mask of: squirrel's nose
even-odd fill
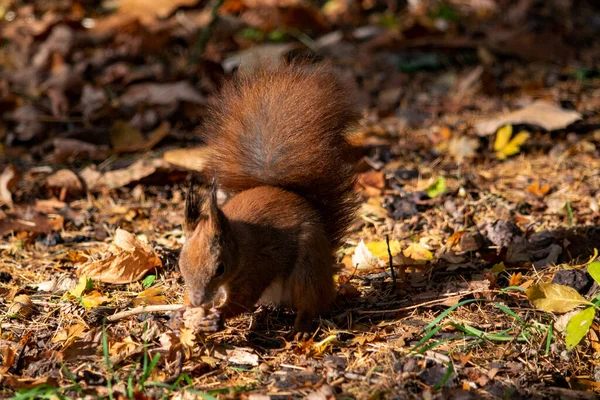
[[[189,295],[190,301],[192,306],[196,307],[201,306],[204,302],[204,291],[190,291]]]

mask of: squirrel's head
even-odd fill
[[[180,271],[185,281],[192,306],[198,306],[216,299],[216,295],[220,289],[232,276],[235,258],[235,244],[229,232],[229,225],[226,217],[217,205],[215,185],[198,187],[198,189],[192,180],[186,199],[184,225],[185,242],[182,248],[179,260]]]

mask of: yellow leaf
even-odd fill
[[[424,261],[433,259],[433,254],[420,243],[412,243],[402,252],[404,256],[408,257],[414,260],[420,261]]]
[[[512,135],[513,131],[512,125],[506,125],[497,130],[494,146],[494,151],[498,152],[505,148],[509,141]]]
[[[520,146],[525,143],[528,138],[531,137],[529,133],[525,131],[521,131],[511,140],[501,152],[502,156],[498,158],[502,159],[508,156],[520,153]]]
[[[505,125],[497,131],[494,145],[494,149],[499,159],[504,159],[511,155],[518,154],[520,151],[520,147],[530,136],[529,132],[523,131],[519,132],[516,136],[511,139],[513,131],[512,125]]]
[[[134,306],[145,305],[156,305],[167,304],[167,299],[165,296],[161,295],[162,289],[161,287],[157,287],[153,288],[150,288],[139,293],[133,301]]]
[[[527,289],[526,293],[529,300],[535,307],[544,311],[562,313],[570,311],[580,305],[588,303],[576,290],[568,286],[549,283],[542,283],[537,285],[533,285]]]
[[[109,301],[109,298],[103,295],[99,291],[95,290],[94,291],[86,295],[81,298],[82,305],[87,308],[94,308],[99,306]]]
[[[318,355],[324,353],[329,346],[333,340],[335,340],[337,336],[332,334],[321,341],[316,343],[313,343],[313,347]]]
[[[86,290],[88,277],[82,275],[82,276],[79,277],[79,281],[77,285],[72,289],[68,292],[75,297],[81,297],[85,290]]]
[[[388,250],[386,241],[375,241],[366,244],[367,248],[371,251],[372,254],[381,259],[389,260]],[[390,250],[393,258],[401,249],[401,245],[399,241],[395,241],[391,240],[389,243],[390,245]]]

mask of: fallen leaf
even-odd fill
[[[14,165],[10,164],[4,170],[0,176],[0,199],[7,205],[11,208],[13,207],[13,202],[11,190],[15,187],[18,182],[20,178],[18,171]]]
[[[589,307],[582,310],[573,316],[569,321],[566,328],[565,342],[567,350],[571,350],[579,344],[579,343],[588,332],[593,322],[595,315],[595,311],[594,307]]]
[[[80,179],[73,171],[66,169],[62,169],[47,177],[46,180],[46,186],[52,189],[59,189],[64,192],[74,196],[78,195],[82,193],[84,189],[83,185]],[[61,194],[61,198],[65,197]]]
[[[117,3],[119,12],[121,13],[143,18],[147,18],[151,19],[158,18],[165,18],[172,14],[176,10],[180,7],[190,7],[196,5],[200,0],[153,0],[151,3],[146,0],[118,0]]]
[[[588,264],[588,273],[596,282],[600,284],[600,261],[595,261]]]
[[[98,307],[104,304],[110,300],[110,298],[104,295],[96,290],[95,290],[90,293],[81,297],[80,300],[83,306],[88,309]]]
[[[478,140],[474,138],[470,138],[466,136],[462,136],[458,137],[455,137],[451,139],[448,145],[448,151],[454,158],[458,164],[462,164],[465,159],[472,158],[476,156],[476,151],[479,147],[480,144]]]
[[[54,387],[58,384],[56,378],[46,376],[39,378],[20,377],[11,375],[0,375],[0,386],[6,388],[10,388],[14,390],[19,389],[29,389],[37,387],[48,386]]]
[[[0,217],[0,237],[10,232],[24,232],[47,233],[55,231],[60,231],[63,227],[64,221],[64,217],[57,215],[48,216],[36,215],[26,220],[13,217]]]
[[[67,346],[74,340],[81,337],[87,328],[82,324],[76,323],[68,326],[59,331],[55,334],[51,340],[52,343],[56,343],[65,342],[65,347]]]
[[[93,287],[93,282],[88,277],[81,275],[78,282],[68,293],[77,298],[81,297],[86,290],[91,290]]]
[[[362,239],[355,249],[352,259],[353,266],[360,270],[365,270],[377,267],[381,265],[382,261],[371,252]]]
[[[95,161],[103,161],[109,156],[110,152],[108,146],[99,146],[76,139],[62,138],[55,138],[53,141],[54,151],[53,153],[54,161],[58,163],[69,163],[76,160]]]
[[[389,263],[389,258],[388,247],[387,243],[384,239],[383,241],[376,241],[370,242],[366,244],[367,247],[374,256]],[[389,249],[393,257],[394,256],[401,251],[401,244],[399,241],[391,240],[389,242]]]
[[[417,261],[425,261],[433,259],[433,254],[426,248],[422,244],[418,243],[411,243],[402,253],[403,255]]]
[[[17,295],[13,300],[12,304],[9,305],[7,312],[10,315],[17,316],[21,318],[27,318],[31,316],[35,311],[35,306],[28,295],[23,294],[21,295]]]
[[[162,288],[158,287],[150,288],[139,293],[133,300],[134,306],[147,305],[160,305],[168,303],[166,296],[162,295]]]
[[[545,184],[541,186],[539,180],[536,180],[535,182],[528,186],[526,190],[530,193],[531,193],[538,197],[543,197],[549,192],[550,188],[549,184]]]
[[[519,132],[515,137],[512,137],[513,130],[512,125],[506,125],[498,130],[494,144],[494,149],[498,158],[502,160],[509,156],[517,154],[520,152],[520,146],[528,139],[530,135],[528,132],[524,131]]]
[[[529,300],[535,307],[544,311],[551,312],[564,313],[569,311],[580,305],[587,303],[585,299],[574,289],[568,286],[548,283],[541,283],[532,286],[527,289],[526,293]]]
[[[509,125],[526,124],[540,126],[549,131],[565,128],[582,117],[579,112],[563,109],[545,101],[539,100],[526,107],[498,118],[482,122],[475,125],[476,133],[482,136],[486,136],[496,132],[501,126]]]
[[[447,190],[447,186],[445,178],[443,176],[439,176],[433,183],[426,188],[427,195],[432,199],[440,196],[446,192]]]
[[[332,334],[320,341],[312,344],[312,346],[317,356],[322,354],[331,346],[333,341],[336,340],[337,336],[338,335]]]
[[[126,121],[117,120],[113,124],[110,134],[112,147],[117,152],[134,152],[144,150],[148,150],[155,146],[159,142],[168,135],[170,127],[169,123],[165,121],[158,126],[155,130],[148,134],[148,139],[137,129],[133,127]]]
[[[385,179],[383,171],[370,171],[365,173],[359,174],[358,179],[358,183],[361,187],[366,197],[376,196],[380,195],[385,187]]]
[[[135,107],[140,104],[159,105],[172,105],[178,102],[186,102],[201,105],[205,105],[207,102],[205,97],[187,81],[170,83],[142,83],[129,86],[125,92],[120,98],[120,104],[125,107]]]
[[[162,267],[162,262],[150,246],[142,242],[132,234],[122,229],[117,229],[113,243],[116,248],[116,252],[108,256],[103,259],[89,262],[81,266],[77,271],[78,276],[86,276],[105,283],[122,284],[134,282],[142,278],[148,271]]]
[[[520,271],[519,273],[515,273],[511,274],[508,286],[518,286],[521,284],[522,278],[522,274]]]
[[[230,363],[237,365],[241,365],[258,366],[258,355],[254,353],[252,349],[239,348],[235,347],[237,348],[216,349],[214,356],[216,358],[228,361]]]
[[[16,354],[15,349],[9,346],[4,345],[0,347],[0,354],[2,361],[2,365],[0,365],[0,376],[6,374],[12,367],[16,358]]]

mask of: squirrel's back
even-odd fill
[[[207,163],[208,168],[215,176],[218,183],[225,191],[234,193],[260,186],[274,186],[296,193],[309,201],[320,212],[328,235],[334,245],[338,243],[350,224],[357,206],[354,191],[353,166],[348,162],[351,148],[344,135],[357,123],[359,115],[355,101],[349,89],[330,68],[322,66],[301,66],[292,64],[278,67],[263,67],[251,73],[239,73],[236,78],[225,84],[212,109],[211,116],[204,127],[205,139],[211,150]]]

